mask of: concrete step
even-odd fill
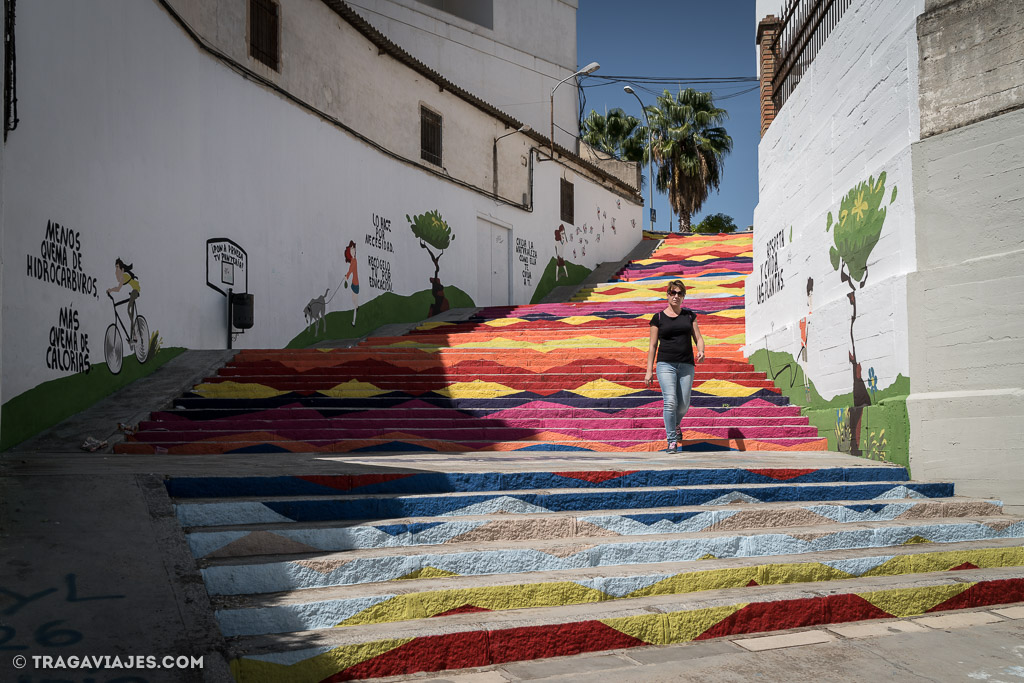
[[[296,496],[364,497],[368,496],[455,493],[477,495],[491,491],[503,495],[560,489],[615,491],[640,488],[675,490],[680,487],[778,483],[783,481],[795,484],[867,482],[908,482],[907,470],[897,465],[865,465],[855,467],[824,467],[804,468],[768,467],[749,469],[734,467],[659,467],[633,470],[617,469],[557,471],[397,471],[378,474],[356,475],[264,476],[230,477],[175,476],[166,481],[167,492],[174,500],[205,498],[258,498]]]
[[[1001,514],[1002,508],[998,501],[969,500],[950,498],[867,504],[854,502],[795,504],[772,504],[653,508],[640,512],[633,510],[608,511],[603,514],[540,513],[528,515],[504,514],[498,518],[484,515],[460,515],[455,521],[450,517],[427,517],[363,521],[339,527],[335,521],[276,523],[258,523],[186,528],[186,538],[194,557],[240,557],[300,552],[341,551],[363,548],[437,545],[470,540],[489,541],[526,538],[544,539],[693,532],[729,532],[747,528],[783,528],[816,525],[823,527],[873,521],[920,520],[939,518],[995,516]]]
[[[394,453],[413,451],[433,452],[514,451],[660,452],[665,450],[665,440],[651,441],[616,440],[610,442],[563,437],[555,432],[540,434],[530,441],[465,440],[461,441],[425,439],[397,430],[392,434],[377,438],[342,440],[289,440],[264,432],[193,442],[163,441],[126,441],[115,445],[114,452],[120,454],[180,454],[259,453],[349,453],[353,452]],[[718,438],[681,439],[679,446],[680,451],[818,451],[828,446],[825,438],[793,437],[765,439]]]
[[[242,377],[221,376],[208,378],[193,390],[200,394],[211,384],[228,383],[238,386],[242,392],[246,385],[264,386],[283,391],[326,391],[344,388],[346,384],[357,383],[356,391],[378,390],[407,392],[411,394],[443,391],[453,385],[477,386],[482,390],[503,391],[510,389],[540,393],[560,391],[587,390],[597,381],[596,391],[605,390],[617,393],[624,389],[639,391],[649,390],[640,371],[614,378],[595,375],[584,376],[568,374],[556,375],[546,373],[542,375],[528,374],[493,376],[487,378],[470,376],[426,378],[378,376],[366,375],[358,377],[321,376],[311,375],[299,377],[265,376],[253,375]],[[744,380],[736,385],[745,389],[759,389],[779,393],[773,382],[766,380]],[[721,379],[701,378],[694,381],[693,390],[700,391],[702,382],[713,381],[716,388],[721,386]]]
[[[569,489],[479,492],[474,491],[414,495],[392,494],[355,495],[310,495],[273,499],[254,497],[248,500],[195,500],[176,504],[176,515],[184,527],[218,526],[230,524],[382,519],[463,515],[596,511],[726,505],[734,503],[865,501],[881,504],[905,499],[946,498],[952,495],[953,485],[941,483],[890,482],[813,483],[700,485],[689,487],[633,487],[614,490]]]
[[[312,417],[299,410],[300,416],[288,417],[287,411],[276,411],[273,416],[257,414],[220,419],[215,422],[191,420],[182,415],[164,413],[152,415],[158,419],[141,421],[138,426],[140,431],[159,430],[176,431],[194,429],[249,431],[256,429],[300,430],[331,428],[342,429],[353,427],[393,431],[397,423],[407,430],[456,428],[470,420],[490,420],[505,427],[544,430],[559,430],[579,427],[579,418],[535,417],[514,417],[474,418],[467,416],[457,417],[451,414],[441,417],[412,417],[382,414],[373,416],[355,415],[324,417]],[[734,417],[730,416],[694,417],[687,416],[680,424],[682,430],[693,430],[725,426],[742,430],[757,427],[807,427],[807,418],[799,416],[763,417]],[[646,416],[622,417],[615,415],[594,416],[587,421],[595,429],[646,429],[663,428],[663,416],[651,414]]]
[[[353,585],[270,594],[217,596],[212,601],[221,630],[228,637],[388,623],[449,616],[467,611],[489,612],[630,600],[650,596],[679,596],[711,590],[732,589],[741,594],[745,588],[828,581],[839,582],[872,576],[906,576],[971,569],[1024,568],[1024,549],[1016,539],[991,540],[944,544],[940,547],[915,545],[892,548],[880,556],[877,549],[836,550],[817,554],[813,558],[778,556],[704,561],[695,566],[693,562],[669,562],[646,565],[622,565],[581,570],[560,570],[523,574],[411,579],[398,582]]]
[[[790,528],[781,533],[768,529],[746,529],[738,533],[702,532],[640,536],[596,537],[588,539],[530,539],[389,548],[358,549],[341,553],[259,556],[244,558],[212,558],[200,561],[201,571],[209,595],[270,593],[342,585],[383,582],[426,576],[467,576],[487,574],[514,574],[554,570],[583,570],[598,566],[671,562],[690,562],[706,559],[800,555],[852,548],[887,548],[920,543],[943,543],[1024,537],[1024,521],[997,517],[933,519],[920,525],[897,521],[864,522],[835,529],[815,526]]]
[[[460,424],[419,427],[402,423],[378,425],[296,428],[276,426],[266,429],[263,441],[301,441],[312,444],[330,444],[348,441],[380,438],[398,432],[413,434],[419,441],[434,440],[456,442],[481,441],[506,442],[548,440],[550,431],[556,431],[563,440],[573,439],[608,442],[615,441],[648,442],[665,440],[664,426],[606,428],[599,423],[580,426],[545,427],[541,425],[529,427],[516,427],[497,420],[468,420]],[[818,428],[809,425],[761,426],[740,426],[720,423],[711,425],[685,428],[680,432],[683,440],[706,439],[735,439],[818,438]],[[144,443],[174,443],[231,438],[253,434],[252,427],[231,428],[226,426],[208,423],[204,425],[186,425],[142,431],[135,435],[134,441]],[[274,433],[273,440],[265,434]]]
[[[605,417],[622,418],[647,418],[661,414],[662,403],[654,398],[637,407],[616,409],[612,412],[605,412],[585,406],[576,406],[541,399],[518,407],[507,413],[509,417],[532,419],[601,419]],[[384,412],[362,411],[368,417],[393,415],[395,419],[458,419],[459,415],[501,418],[508,408],[488,404],[458,409],[422,400],[406,398],[403,402],[393,404]],[[789,419],[802,417],[799,406],[754,401],[743,405],[692,406],[685,419],[710,418],[727,416],[739,419],[765,418],[774,419]],[[260,412],[235,410],[228,406],[221,408],[180,408],[175,410],[159,411],[150,414],[154,421],[182,419],[203,420],[235,416],[245,419],[259,419]],[[291,402],[278,408],[277,412],[268,415],[267,420],[276,414],[286,417],[308,416],[312,419],[351,414],[356,409],[332,409],[319,412],[292,398]]]
[[[415,396],[398,390],[361,396],[339,396],[320,394],[305,395],[295,392],[262,396],[209,397],[191,393],[174,400],[174,406],[182,408],[211,408],[222,407],[243,410],[263,410],[271,408],[299,404],[309,408],[357,408],[388,407],[406,403],[414,399],[436,407],[462,409],[486,408],[500,410],[541,402],[556,403],[564,407],[617,410],[653,406],[658,410],[662,408],[660,392],[648,390],[614,396],[584,396],[563,390],[555,394],[540,396],[525,392],[515,392],[524,396],[507,395],[482,398],[453,396],[430,392]],[[758,390],[746,396],[719,396],[694,390],[691,394],[691,408],[727,409],[756,402],[757,407],[764,407],[768,404],[786,408],[792,407],[787,398],[775,392]]]
[[[994,569],[965,570],[952,577],[945,573],[890,577],[865,577],[836,583],[826,582],[716,590],[680,596],[652,596],[630,600],[495,612],[458,614],[439,619],[425,619],[293,633],[236,638],[230,644],[233,671],[237,681],[320,680],[333,676],[340,680],[482,666],[503,662],[702,639],[884,617],[907,616],[965,608],[1010,603],[1024,599],[1024,577],[1019,567]]]

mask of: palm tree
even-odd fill
[[[592,110],[583,123],[582,140],[598,150],[625,161],[638,162],[645,160],[647,130],[636,117],[626,114],[621,108],[614,108],[604,115]]]
[[[679,231],[690,231],[691,216],[699,210],[712,188],[718,189],[724,169],[724,158],[732,149],[732,139],[721,125],[728,116],[727,110],[715,107],[711,92],[700,92],[688,87],[674,96],[667,90],[657,98],[657,104],[647,108],[651,127],[654,131],[653,156],[658,168],[655,179],[657,190],[668,193],[671,207],[679,214]]]

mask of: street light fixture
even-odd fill
[[[551,153],[553,158],[554,154],[554,100],[555,90],[562,84],[569,80],[578,76],[590,74],[598,70],[601,66],[596,62],[591,62],[580,70],[567,77],[558,83],[551,91],[550,104],[551,120],[550,135]]]
[[[653,135],[646,109],[638,95],[631,86],[627,85],[623,88],[626,93],[631,94],[636,97],[641,106],[641,109],[644,114],[648,129],[649,135],[648,155],[649,159],[649,197],[650,223],[652,232],[654,228],[654,222],[653,187],[654,182],[653,171]]]
[[[498,171],[497,148],[497,142],[505,137],[518,133],[528,132],[532,129],[530,125],[525,124],[516,130],[504,134],[495,138],[493,143],[492,152],[492,161],[493,165],[492,176],[492,194],[496,199],[498,194]]]

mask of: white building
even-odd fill
[[[371,24],[417,59],[455,83],[544,134],[550,131],[550,93],[555,84],[577,71],[576,15],[579,0],[534,0],[511,2],[495,0],[354,0],[347,3]],[[578,135],[579,107],[576,83],[570,79],[555,92],[555,142],[572,149]]]
[[[384,323],[425,318],[437,308],[530,302],[555,257],[555,230],[564,223],[573,239],[566,260],[584,268],[622,258],[641,238],[641,201],[636,188],[559,148],[553,161],[543,131],[517,132],[523,123],[414,59],[343,3],[335,0],[125,0],[98,3],[19,3],[15,25],[16,89],[7,88],[7,101],[16,104],[17,126],[8,132],[2,155],[3,253],[2,389],[4,446],[26,436],[11,430],[51,410],[62,379],[78,376],[77,395],[113,390],[130,375],[153,368],[126,358],[123,373],[113,378],[106,368],[105,335],[120,336],[128,356],[128,330],[108,330],[116,316],[106,290],[120,286],[118,301],[138,286],[136,306],[162,347],[224,348],[227,335],[225,297],[213,288],[253,294],[256,324],[234,342],[239,347],[275,347],[366,333]],[[208,241],[220,239],[237,246],[214,255]],[[131,269],[115,271],[116,259]],[[127,322],[126,305],[117,312]]]

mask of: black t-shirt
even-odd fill
[[[681,309],[679,316],[671,317],[660,311],[652,317],[650,325],[658,328],[659,345],[656,360],[660,362],[677,362],[695,364],[692,344],[693,326],[697,314],[687,309]]]

